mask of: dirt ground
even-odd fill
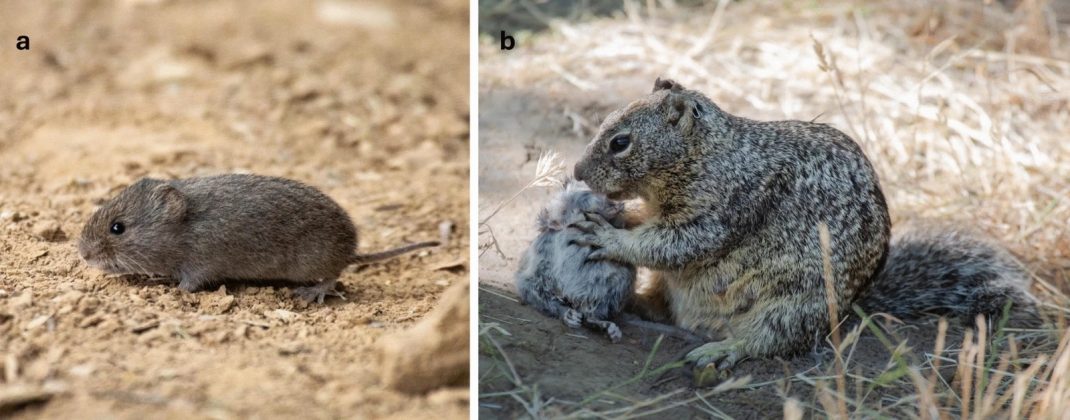
[[[668,368],[693,345],[669,337],[657,345],[657,334],[624,326],[624,340],[616,345],[593,331],[573,330],[518,303],[512,279],[521,255],[535,235],[535,215],[555,191],[547,188],[523,188],[534,178],[538,156],[547,151],[557,152],[569,173],[603,118],[611,111],[649,92],[656,76],[668,76],[709,93],[724,110],[755,119],[822,119],[856,136],[878,168],[894,219],[928,218],[975,225],[1004,241],[1054,291],[1044,297],[1059,296],[1067,290],[1068,247],[1065,165],[1034,167],[1034,161],[1009,152],[1032,148],[1052,157],[1067,155],[1060,142],[1068,130],[1058,119],[1067,112],[1066,94],[1049,93],[1015,103],[1023,108],[1044,107],[1054,113],[1014,113],[1038,132],[1023,145],[1007,140],[1002,150],[955,137],[946,120],[921,121],[908,106],[886,114],[876,108],[881,81],[900,79],[919,92],[883,91],[890,98],[917,95],[923,103],[968,99],[921,95],[927,77],[970,84],[969,73],[991,71],[993,80],[1004,75],[1002,66],[952,62],[922,63],[935,44],[956,33],[959,38],[977,35],[943,20],[950,12],[936,5],[929,11],[902,13],[892,1],[861,10],[849,2],[793,7],[787,2],[732,2],[720,13],[712,4],[697,10],[662,8],[650,12],[637,8],[610,13],[608,18],[583,17],[564,8],[560,16],[553,15],[554,1],[533,12],[529,6],[516,13],[483,14],[480,31],[488,34],[519,21],[539,20],[548,31],[519,31],[516,50],[500,52],[496,37],[485,35],[480,49],[479,180],[481,225],[479,274],[479,414],[486,419],[544,415],[569,417],[776,418],[796,409],[810,416],[828,415],[816,389],[833,386],[831,350],[824,347],[790,360],[749,360],[734,368],[733,378],[750,381],[696,390],[682,370]],[[889,342],[865,329],[851,347],[847,383],[854,416],[916,416],[918,400],[902,366],[911,366],[930,376],[936,330],[934,319],[885,325]],[[846,82],[820,72],[813,39],[835,45]],[[929,38],[892,31],[923,19],[927,12],[942,32]],[[949,361],[958,357],[964,329],[954,323],[947,337]],[[950,47],[949,56],[985,44],[972,38]],[[1002,118],[1001,99],[987,98],[984,108],[994,118]],[[946,368],[933,378],[958,386]],[[869,124],[877,135],[852,128]],[[958,170],[946,169],[960,155]],[[1029,178],[1018,180],[1015,173],[1030,173]],[[1045,202],[1052,213],[1039,214]],[[1001,126],[1015,131],[1019,122]]]
[[[468,2],[232,1],[10,1],[0,1],[0,252],[0,417],[29,418],[337,418],[341,417],[466,418],[469,409],[466,385],[413,396],[385,389],[377,376],[378,339],[412,325],[431,309],[447,286],[468,281],[468,116]],[[86,266],[75,247],[83,223],[98,204],[140,176],[179,177],[240,172],[290,177],[318,187],[345,207],[361,231],[360,250],[374,251],[413,241],[437,239],[445,225],[449,240],[444,247],[344,272],[339,282],[348,298],[310,306],[295,299],[288,288],[228,284],[213,292],[184,293],[171,286],[111,278]],[[31,36],[31,51],[15,51],[14,40],[23,33]]]

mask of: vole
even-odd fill
[[[582,182],[566,179],[562,190],[539,214],[537,220],[538,235],[522,257],[516,277],[516,285],[522,302],[535,308],[547,316],[560,319],[571,328],[588,325],[605,331],[613,342],[618,341],[623,336],[618,326],[610,320],[620,314],[633,291],[636,274],[636,266],[608,261],[587,261],[592,248],[571,243],[575,233],[568,225],[585,219],[585,213],[596,213],[620,227],[624,226],[623,204],[609,200],[606,196],[594,193]]]
[[[337,278],[347,266],[382,260],[421,248],[437,246],[438,242],[421,242],[373,254],[357,254],[357,230],[348,215],[337,203],[315,188],[294,180],[258,175],[229,174],[167,181],[149,178],[140,179],[103,204],[90,218],[83,229],[79,245],[80,254],[90,265],[114,274],[153,274],[169,276],[180,280],[178,288],[192,293],[223,280],[276,280],[303,286],[295,289],[295,294],[306,300],[322,303],[326,295],[344,297],[335,288]]]

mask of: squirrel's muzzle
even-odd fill
[[[574,168],[573,178],[579,181],[585,181],[585,168],[582,161],[577,162]]]

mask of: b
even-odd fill
[[[507,35],[503,29],[501,32],[501,50],[512,50],[515,46],[515,40],[512,35]]]

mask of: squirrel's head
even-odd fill
[[[637,197],[649,178],[667,169],[679,166],[682,158],[699,155],[691,149],[704,146],[711,124],[722,120],[720,110],[707,98],[699,92],[686,89],[674,81],[658,78],[651,94],[611,113],[600,126],[598,134],[587,146],[584,156],[575,166],[574,177],[587,183],[594,191],[608,195],[611,199],[625,199]]]

